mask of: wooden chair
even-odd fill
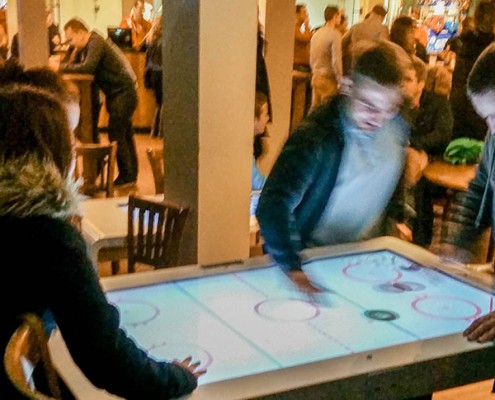
[[[164,153],[163,148],[155,148],[149,147],[146,151],[147,157],[150,163],[151,168],[154,181],[155,189],[155,194],[160,194],[164,193]]]
[[[129,199],[128,212],[128,234],[127,238],[128,260],[128,272],[135,272],[135,263],[143,263],[158,268],[164,268],[176,265],[178,261],[182,236],[189,209],[164,201],[149,200],[131,195]]]
[[[59,376],[51,360],[48,347],[48,337],[45,332],[42,320],[35,313],[27,313],[22,316],[22,323],[12,335],[7,345],[4,356],[4,366],[7,376],[20,393],[28,399],[37,400],[62,400],[62,390],[59,381]],[[30,369],[32,368],[41,369],[41,373],[36,375],[37,379],[37,385],[34,382],[32,373],[26,374],[26,363]],[[46,387],[46,393],[42,393],[36,385]]]
[[[84,181],[80,191],[86,195],[92,197],[101,197],[102,193],[106,197],[114,197],[114,180],[116,164],[117,141],[109,144],[87,143],[81,143],[76,146],[76,171],[75,173],[77,178],[82,177]]]

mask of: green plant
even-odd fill
[[[447,147],[444,153],[444,160],[450,163],[455,164],[477,164],[480,160],[484,144],[483,141],[465,137],[462,137],[452,140]]]

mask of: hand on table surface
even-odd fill
[[[208,371],[205,369],[200,369],[200,361],[192,363],[192,357],[190,356],[181,361],[177,360],[172,361],[174,364],[178,365],[192,373],[196,378],[198,378],[202,375],[203,375]]]
[[[313,285],[307,276],[303,271],[292,271],[287,274],[290,279],[299,290],[308,293],[318,293],[322,291],[321,289]]]
[[[476,341],[479,343],[484,343],[495,339],[495,311],[488,314],[475,320],[462,334],[470,341]]]

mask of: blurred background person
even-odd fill
[[[56,49],[61,43],[61,37],[58,25],[54,24],[53,19],[53,15],[51,11],[47,11],[46,21],[46,25],[48,30],[48,40],[49,52],[50,56],[54,55]],[[12,38],[9,58],[14,58],[19,59],[19,37],[17,31]]]
[[[475,29],[475,21],[473,16],[465,16],[460,25],[456,34],[449,39],[446,44],[444,49],[438,56],[438,60],[444,61],[444,65],[452,72],[455,66],[455,61],[456,55],[462,47],[462,41],[460,38],[460,34],[468,32]]]
[[[460,46],[456,54],[456,58],[452,81],[452,87],[450,97],[450,101],[454,117],[453,139],[460,137],[468,137],[479,140],[484,140],[486,135],[487,127],[486,123],[475,111],[466,94],[466,87],[468,76],[477,58],[486,47],[495,40],[495,2],[488,0],[482,0],[477,5],[474,16],[475,24],[475,29],[463,33],[459,36]]]
[[[46,23],[48,31],[49,49],[50,55],[51,55],[55,54],[55,50],[57,46],[59,46],[61,42],[61,38],[60,31],[58,25],[55,24],[53,20],[53,15],[51,11],[47,11]]]
[[[416,56],[412,56],[412,67],[406,73],[405,83],[403,87],[406,98],[406,104],[403,111],[411,127],[410,142],[407,152],[404,173],[404,181],[410,213],[409,223],[408,224],[412,231],[412,242],[427,248],[431,243],[433,235],[433,224],[434,220],[433,205],[434,196],[442,195],[443,191],[423,177],[423,171],[431,160],[443,159],[443,154],[452,136],[453,116],[447,97],[435,93],[429,90],[424,90],[428,73],[426,64]]]
[[[311,112],[321,103],[329,99],[337,94],[341,80],[343,76],[342,55],[342,36],[336,27],[340,22],[340,12],[338,8],[334,6],[327,6],[324,11],[325,25],[317,30],[312,37],[310,47],[310,63],[312,72],[311,85],[312,93]]]
[[[308,113],[311,105],[311,86],[310,82],[311,78],[310,55],[310,44],[313,34],[309,25],[309,18],[307,12],[306,5],[302,4],[297,4],[296,8],[295,35],[294,46],[293,70],[307,80],[305,84],[306,88],[304,111],[304,116]],[[292,97],[292,102],[295,100]]]
[[[92,92],[93,122],[97,123],[100,109],[99,98],[99,89],[105,96],[105,105],[109,115],[108,130],[108,137],[110,141],[118,141],[117,154],[118,176],[114,182],[114,186],[135,185],[138,173],[138,160],[133,133],[132,117],[137,105],[137,79],[128,61],[117,46],[94,31],[89,31],[88,27],[81,20],[73,18],[64,25],[65,36],[70,46],[65,58],[59,66],[60,71],[67,73],[87,73],[94,75],[94,88]],[[98,130],[94,128],[94,143],[99,142]]]
[[[419,42],[415,35],[416,27],[416,23],[414,19],[408,16],[399,16],[394,21],[390,30],[390,40],[403,48],[408,54],[418,56],[423,62],[428,63],[428,58],[425,47]]]
[[[6,60],[8,56],[9,48],[8,44],[9,44],[8,34],[7,33],[3,25],[1,23],[0,26],[0,63]]]
[[[258,164],[259,161],[266,152],[265,142],[264,141],[266,126],[269,120],[268,107],[268,101],[266,95],[260,92],[256,92],[255,97],[254,126],[253,151],[252,177],[250,211],[250,215],[254,215],[257,207],[261,191],[266,181],[266,175],[259,169]]]
[[[123,18],[120,24],[120,28],[130,28],[132,32],[132,45],[133,49],[138,50],[140,49],[145,38],[152,26],[152,24],[144,18],[143,12],[144,12],[144,0],[136,0],[134,3],[132,8],[128,17]]]
[[[156,104],[155,111],[151,127],[151,136],[156,137],[162,136],[161,127],[162,104],[163,94],[162,81],[163,83],[162,52],[162,17],[160,16],[155,21],[152,28],[145,39],[145,44],[144,44],[146,53],[145,57],[144,80],[145,87],[152,90]]]

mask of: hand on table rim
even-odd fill
[[[193,357],[189,356],[187,357],[181,361],[181,360],[174,359],[171,363],[178,365],[192,373],[197,379],[200,375],[204,375],[207,371],[206,369],[199,369],[200,367],[201,362],[199,361],[193,363],[191,358]]]

